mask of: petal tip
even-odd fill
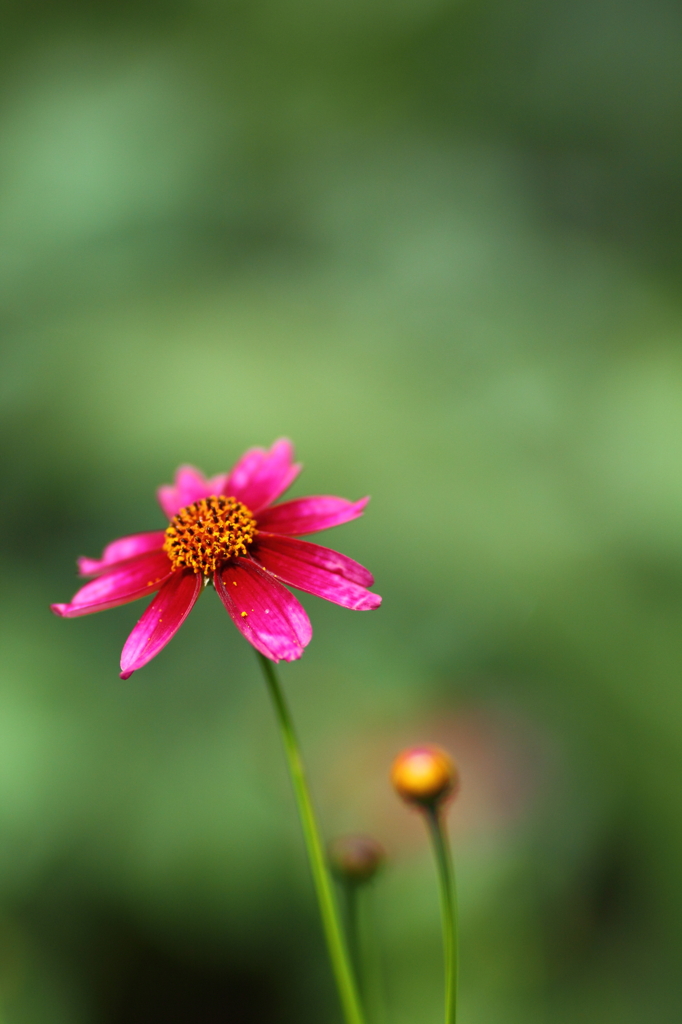
[[[273,443],[270,449],[271,452],[286,448],[289,453],[290,451],[292,458],[294,451],[294,444],[287,436],[283,436],[276,439]]]
[[[56,615],[60,617],[65,617],[66,611],[68,609],[68,605],[66,604],[55,603],[50,605],[50,610]]]
[[[121,680],[125,680],[129,679],[132,675],[134,670],[131,669],[126,671],[120,671],[119,676]]]
[[[305,647],[300,647],[302,648],[292,649],[283,654],[282,655],[281,660],[288,662],[292,662],[301,658],[304,652]]]

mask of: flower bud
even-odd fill
[[[391,781],[396,791],[406,802],[424,806],[435,805],[456,792],[459,786],[459,774],[456,764],[445,751],[435,746],[420,746],[403,751],[394,761],[391,771]]]
[[[340,877],[350,882],[359,884],[371,880],[383,864],[386,858],[386,853],[380,843],[371,837],[362,835],[349,835],[336,838],[329,845],[328,850],[329,858],[333,871]]]

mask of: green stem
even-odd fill
[[[369,1024],[384,1024],[385,1015],[381,974],[381,967],[374,930],[371,926],[374,916],[370,911],[369,902],[374,895],[372,882],[356,881],[341,877],[338,882],[343,896],[348,947],[361,998]]]
[[[358,957],[357,974],[359,981],[361,995],[370,1024],[384,1024],[385,1014],[379,946],[375,927],[376,923],[376,910],[372,903],[376,895],[375,881],[361,885],[362,891],[357,893],[356,926]]]
[[[448,837],[443,817],[438,807],[430,806],[426,811],[439,876],[445,967],[445,1024],[456,1024],[459,963],[457,920],[457,902],[454,870]]]
[[[346,935],[348,952],[363,1003],[365,1003],[364,980],[364,971],[362,961],[359,914],[359,887],[357,883],[346,879],[341,879],[341,886],[345,908]]]
[[[258,653],[260,663],[275,709],[280,728],[312,873],[330,959],[340,999],[347,1024],[364,1024],[364,1018],[334,896],[332,879],[326,860],[307,784],[302,760],[291,716],[273,664],[270,660]]]

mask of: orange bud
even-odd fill
[[[341,836],[331,842],[328,849],[331,866],[337,875],[351,882],[360,883],[369,881],[377,872],[385,860],[386,854],[384,849],[379,842],[368,836],[360,835]]]
[[[407,802],[424,806],[438,803],[456,792],[459,786],[459,774],[457,766],[447,753],[438,747],[431,745],[411,748],[399,754],[393,764],[391,772],[391,781],[398,794]]]

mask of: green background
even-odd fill
[[[291,494],[373,495],[365,518],[318,538],[369,565],[385,602],[379,613],[354,613],[305,597],[316,632],[304,658],[281,672],[297,718],[326,835],[369,830],[386,845],[390,860],[366,907],[382,962],[387,1007],[370,1024],[431,1024],[441,1019],[439,920],[434,873],[419,823],[388,788],[390,759],[408,742],[440,741],[461,761],[463,794],[450,812],[462,900],[462,1024],[665,1024],[680,1021],[679,963],[682,944],[682,313],[678,296],[682,267],[682,10],[671,0],[461,0],[333,0],[121,2],[15,0],[0,5],[0,282],[2,461],[0,724],[0,1014],[3,1024],[339,1023],[278,737],[254,656],[209,592],[169,647],[125,684],[117,678],[119,650],[143,605],[64,622],[47,611],[75,591],[74,557],[98,553],[114,536],[164,526],[153,492],[184,461],[222,473],[249,447],[289,435],[307,469]]]

